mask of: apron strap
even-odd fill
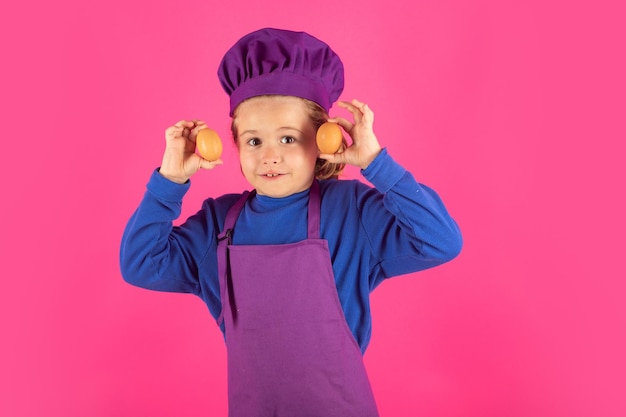
[[[223,305],[227,296],[226,291],[229,264],[228,257],[228,245],[232,244],[232,234],[235,223],[242,209],[249,197],[251,193],[246,190],[242,195],[228,211],[225,220],[223,231],[218,236],[217,260],[218,262],[218,276],[220,288],[220,296],[222,304],[221,312],[217,319],[217,324],[221,327],[223,320],[224,309]]]
[[[228,211],[226,216],[224,225],[223,230],[218,236],[218,241],[220,242],[225,239],[231,240],[232,231],[234,227],[236,221],[240,213],[249,197],[250,193],[249,191],[245,191],[242,195]]]
[[[218,326],[222,326],[224,310],[223,306],[226,299],[227,278],[229,275],[228,245],[232,244],[232,234],[237,219],[247,200],[255,195],[255,191],[250,192],[245,191],[242,195],[228,211],[225,220],[222,232],[218,234],[218,246],[217,250],[218,270],[222,308],[217,320]],[[320,205],[321,203],[319,185],[318,181],[314,179],[309,191],[308,218],[308,239],[319,239],[320,235]]]
[[[320,203],[320,193],[318,180],[314,179],[312,184],[310,188],[309,198],[308,215],[308,239],[320,239],[320,210],[321,212]]]

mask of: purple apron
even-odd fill
[[[224,322],[228,361],[228,400],[230,417],[377,417],[378,413],[364,365],[361,352],[347,324],[337,293],[327,242],[319,238],[320,222],[320,195],[318,182],[314,181],[310,191],[308,214],[308,239],[297,243],[276,245],[232,245],[232,232],[236,221],[247,200],[254,193],[247,193],[228,211],[223,232],[219,235],[218,260],[222,308],[217,324]]]

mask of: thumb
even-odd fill
[[[222,159],[218,159],[214,161],[209,161],[202,158],[200,158],[200,168],[205,169],[212,169],[216,167],[218,165],[222,165],[223,163]]]
[[[326,160],[331,163],[340,164],[345,164],[346,160],[345,156],[342,151],[342,153],[331,154],[327,154],[321,153],[319,156],[320,159],[322,159]]]

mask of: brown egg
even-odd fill
[[[321,153],[328,154],[334,154],[340,149],[343,137],[341,127],[337,123],[327,122],[321,125],[318,130],[316,136],[316,142]]]
[[[201,157],[209,161],[214,161],[220,158],[223,148],[221,139],[215,131],[209,128],[205,128],[197,132],[196,141],[196,147]]]

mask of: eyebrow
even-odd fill
[[[296,131],[302,134],[305,134],[301,130],[294,127],[287,126],[283,126],[278,129],[279,130],[289,130]],[[258,130],[252,129],[248,129],[250,130],[246,130],[240,133],[239,136],[242,136],[246,134],[252,134],[254,135],[258,133]]]
[[[239,136],[242,136],[246,134],[256,134],[257,132],[257,130],[248,130],[244,131],[240,133],[239,132]]]
[[[284,127],[281,127],[277,130],[291,130],[296,131],[302,134],[304,133],[299,129],[292,127],[286,126],[282,126]]]

